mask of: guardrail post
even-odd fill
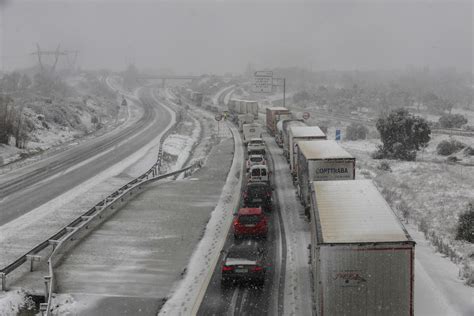
[[[34,262],[36,262],[37,260],[37,262],[41,261],[41,256],[35,255],[26,255],[27,259],[30,260],[30,272],[33,272],[34,270]]]
[[[43,316],[44,316],[45,312],[47,311],[48,303],[40,303],[40,311],[41,311]]]
[[[57,240],[54,240],[50,239],[49,242],[50,246],[51,244],[53,248],[53,252],[54,250],[59,243],[61,241]]]
[[[44,276],[45,288],[45,296],[46,300],[48,299],[49,295],[49,284],[51,281],[51,276],[47,275],[49,276]]]
[[[2,272],[0,273],[1,285],[1,291],[5,291],[7,290],[6,285],[6,274]]]

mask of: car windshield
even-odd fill
[[[239,223],[244,225],[249,224],[256,224],[261,220],[261,216],[259,215],[242,215],[240,216],[239,217]]]
[[[262,157],[251,157],[250,160],[252,162],[258,162],[262,161]]]
[[[254,170],[253,168],[251,175],[257,177],[261,175],[260,169],[259,168],[255,168]]]

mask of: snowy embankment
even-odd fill
[[[406,228],[417,243],[416,253],[415,282],[416,289],[415,296],[416,308],[422,315],[429,312],[430,302],[423,302],[423,291],[430,289],[433,297],[440,296],[443,300],[435,300],[431,304],[447,311],[454,310],[455,314],[468,315],[468,311],[474,312],[474,288],[464,285],[462,281],[472,282],[474,266],[474,245],[467,242],[455,239],[458,218],[461,213],[465,212],[468,203],[474,201],[474,168],[457,164],[449,164],[439,161],[444,158],[436,154],[436,145],[447,136],[435,135],[424,153],[417,153],[421,161],[410,162],[391,160],[384,160],[392,169],[388,171],[380,169],[381,160],[370,159],[370,153],[376,149],[378,140],[344,141],[340,144],[357,158],[356,178],[372,178],[386,199],[402,220],[409,223]],[[469,142],[469,138],[463,138],[462,142]]]
[[[225,92],[225,90],[229,89],[235,86],[236,85],[230,85],[232,86],[227,86],[218,91],[215,95],[211,98],[213,105],[217,106],[219,105],[218,102],[219,97]],[[226,101],[224,97],[224,103],[227,104],[228,100],[228,98]],[[226,94],[226,98],[228,95],[230,98],[230,93]]]
[[[19,290],[14,290],[6,292],[0,292],[0,316],[4,316],[17,315],[22,310],[30,310],[28,311],[34,310],[35,306],[34,302],[27,296],[26,292]]]
[[[170,114],[171,119],[166,129],[147,144],[130,156],[70,190],[31,211],[0,227],[0,254],[0,265],[4,265],[15,259],[18,255],[52,234],[99,201],[125,183],[149,169],[156,160],[160,139],[167,129],[173,125],[176,119],[174,111],[163,105]],[[0,315],[8,315],[7,311],[17,305],[12,294],[7,294],[0,301]],[[128,106],[137,107],[136,102],[139,93],[138,89],[134,95],[126,95],[130,102]],[[18,237],[19,231],[23,232],[21,241]]]
[[[127,112],[121,107],[117,107],[111,94],[107,89],[105,85],[92,91],[93,82],[82,77],[71,80],[71,89],[75,90],[77,95],[61,97],[53,91],[53,96],[49,98],[38,95],[34,91],[26,90],[16,102],[24,105],[22,112],[27,121],[30,131],[24,148],[20,149],[12,145],[0,144],[0,164],[2,173],[34,163],[58,152],[66,150],[89,138],[98,136],[115,129],[127,120]],[[98,92],[102,88],[102,94]]]
[[[214,210],[208,223],[203,237],[199,243],[188,264],[186,275],[174,291],[171,297],[165,304],[161,310],[159,315],[188,315],[196,313],[204,296],[206,290],[218,260],[220,252],[224,245],[227,233],[229,231],[233,216],[231,211],[237,207],[239,202],[239,195],[233,192],[240,192],[243,162],[244,158],[241,140],[237,130],[233,127],[228,127],[233,129],[234,141],[234,156],[230,170],[224,187],[217,205]]]

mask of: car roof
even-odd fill
[[[261,138],[252,138],[248,141],[263,141],[263,139]]]
[[[263,155],[261,154],[251,154],[250,153],[249,158],[254,157],[258,157],[263,159]]]
[[[258,215],[263,213],[261,208],[259,207],[257,208],[240,208],[238,212],[238,215]]]
[[[247,185],[247,187],[262,187],[260,186],[270,187],[270,185],[268,183],[264,182],[249,182]]]
[[[238,253],[248,252],[249,253],[256,253],[262,248],[258,242],[254,240],[247,240],[245,241],[240,243],[236,243],[232,244],[228,250],[229,253],[233,252]]]
[[[265,165],[255,165],[251,166],[251,169],[267,169],[269,168]]]

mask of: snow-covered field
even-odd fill
[[[459,215],[467,210],[468,202],[474,202],[474,167],[457,164],[449,164],[445,162],[446,158],[436,154],[436,146],[442,140],[448,137],[444,135],[434,135],[427,149],[422,153],[417,153],[420,161],[410,162],[386,160],[392,171],[384,171],[379,168],[381,161],[370,158],[370,153],[374,151],[378,143],[375,139],[360,141],[344,141],[340,144],[356,157],[357,178],[372,178],[376,183],[387,200],[397,212],[402,220],[408,222],[413,236],[419,244],[426,244],[423,235],[429,240],[432,248],[443,253],[444,260],[452,260],[455,264],[457,270],[456,277],[460,277],[467,282],[473,282],[474,260],[474,245],[467,242],[455,239]],[[474,142],[473,138],[455,136],[455,138],[471,146]],[[443,284],[434,283],[443,291],[449,293]],[[446,271],[446,275],[453,277],[452,271]],[[474,296],[474,288],[469,288],[470,292]],[[452,279],[448,282],[457,282],[460,280]],[[474,306],[470,306],[474,313]]]

